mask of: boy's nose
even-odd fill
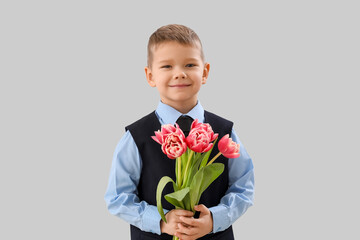
[[[186,77],[186,76],[185,72],[181,71],[180,71],[178,72],[174,75],[175,80],[176,79],[185,79]]]

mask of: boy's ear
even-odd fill
[[[152,87],[156,87],[156,85],[152,78],[152,76],[151,69],[149,67],[145,67],[145,72],[148,84]]]
[[[209,76],[210,65],[209,63],[205,63],[204,66],[203,74],[202,79],[202,84],[205,84],[207,82],[208,74]]]

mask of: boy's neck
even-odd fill
[[[165,104],[166,104],[180,112],[180,113],[185,114],[191,111],[197,104],[197,99],[194,104],[194,102],[188,103],[178,102],[172,103],[168,103],[161,101]]]

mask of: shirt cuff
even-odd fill
[[[151,232],[159,235],[161,234],[160,223],[161,218],[160,214],[159,214],[156,206],[150,205],[149,205],[143,215],[143,220],[142,224],[143,228],[144,231]]]
[[[211,211],[213,219],[213,230],[212,232],[214,233],[226,230],[231,224],[228,215],[228,210],[225,206],[221,205],[219,205],[209,208],[210,212]]]

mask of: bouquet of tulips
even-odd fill
[[[162,151],[171,159],[176,159],[176,165],[175,169],[176,181],[167,176],[162,177],[159,182],[157,187],[156,198],[158,211],[163,221],[166,222],[166,220],[161,202],[162,193],[165,186],[169,183],[173,184],[174,192],[164,196],[167,201],[178,209],[183,209],[195,212],[193,207],[198,204],[202,194],[214,180],[218,178],[224,170],[224,163],[213,163],[221,154],[228,158],[235,158],[240,156],[239,150],[240,146],[231,140],[228,134],[221,138],[218,144],[219,153],[209,161],[208,160],[219,135],[213,131],[209,123],[199,123],[196,118],[192,123],[189,134],[186,138],[178,124],[173,125],[169,124],[161,126],[161,131],[156,131],[152,138],[161,145]]]

